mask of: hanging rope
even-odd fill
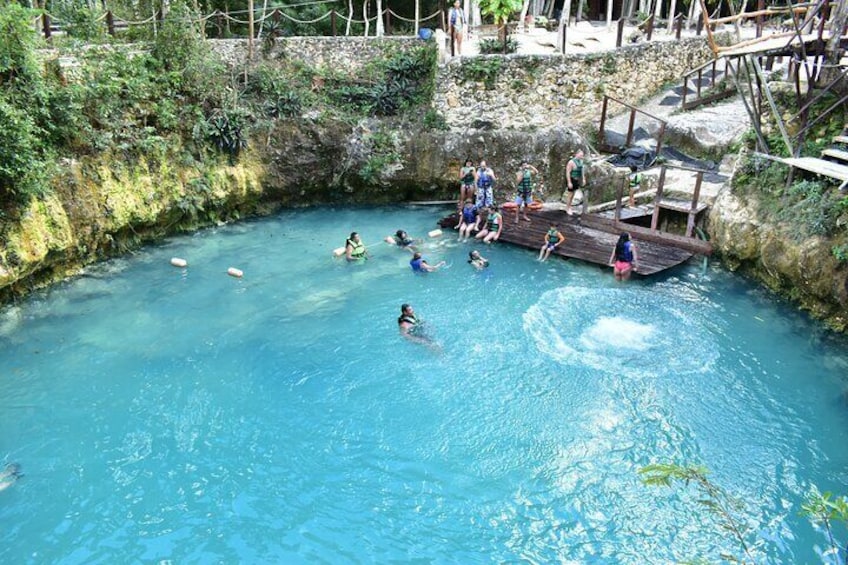
[[[386,11],[394,17],[400,20],[412,23],[415,23],[416,20],[403,17],[393,11],[389,9]],[[423,22],[441,15],[441,11],[437,11],[430,16],[423,18],[421,18],[417,21]]]
[[[328,12],[321,16],[311,20],[300,20],[293,17],[279,10],[279,14],[287,19],[296,23],[303,24],[312,24],[323,20],[331,16],[331,12]]]

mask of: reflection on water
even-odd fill
[[[848,483],[848,411],[843,403],[846,345],[733,276],[714,268],[703,277],[699,265],[647,281],[616,284],[609,273],[575,261],[535,262],[537,251],[457,242],[450,232],[423,245],[428,260],[446,260],[452,267],[420,277],[410,272],[408,252],[378,242],[398,229],[425,235],[442,211],[393,209],[315,210],[178,237],[128,258],[91,268],[87,275],[0,311],[0,463],[20,461],[26,476],[0,495],[0,556],[7,562],[355,562],[360,561],[666,563],[702,558],[712,562],[734,546],[681,490],[647,488],[639,482],[638,468],[661,461],[705,464],[718,484],[749,501],[747,519],[762,539],[761,562],[814,563],[825,538],[796,513],[810,485],[841,492]],[[412,303],[440,348],[421,347],[398,336],[396,319],[404,302]],[[374,257],[362,266],[330,257],[352,230],[361,232]],[[466,264],[467,253],[480,248],[492,264],[481,274]],[[187,257],[188,269],[170,267],[171,256]],[[244,270],[243,280],[225,275],[230,265]]]

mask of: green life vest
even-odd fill
[[[463,184],[470,185],[474,183],[474,175],[475,167],[462,167],[461,171]]]
[[[584,163],[583,159],[579,159],[575,157],[570,160],[574,163],[574,167],[572,170],[570,175],[572,179],[582,179],[583,175],[583,167]]]
[[[530,194],[532,191],[532,176],[530,170],[525,169],[523,172],[523,177],[519,184],[519,193],[524,194]]]
[[[348,239],[346,244],[352,246],[351,256],[357,258],[363,257],[366,251],[365,245],[360,242],[356,242],[352,240]]]
[[[548,242],[552,244],[556,244],[559,240],[558,234],[558,230],[553,229],[549,229],[551,230],[548,230],[547,235]]]
[[[491,232],[497,232],[501,216],[501,213],[495,212],[488,217],[487,222],[487,230]]]
[[[629,188],[634,189],[640,187],[641,183],[642,177],[641,173],[635,173],[630,175],[629,182]]]

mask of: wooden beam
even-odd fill
[[[581,218],[581,225],[609,233],[618,234],[625,231],[629,232],[634,239],[672,246],[697,254],[712,255],[712,245],[707,241],[663,232],[655,232],[647,228],[621,222],[616,223],[614,220],[594,215],[589,215]]]

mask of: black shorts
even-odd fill
[[[567,185],[567,191],[572,192],[573,192],[580,188],[580,181],[581,180],[572,178],[571,181],[571,185],[569,188]]]

